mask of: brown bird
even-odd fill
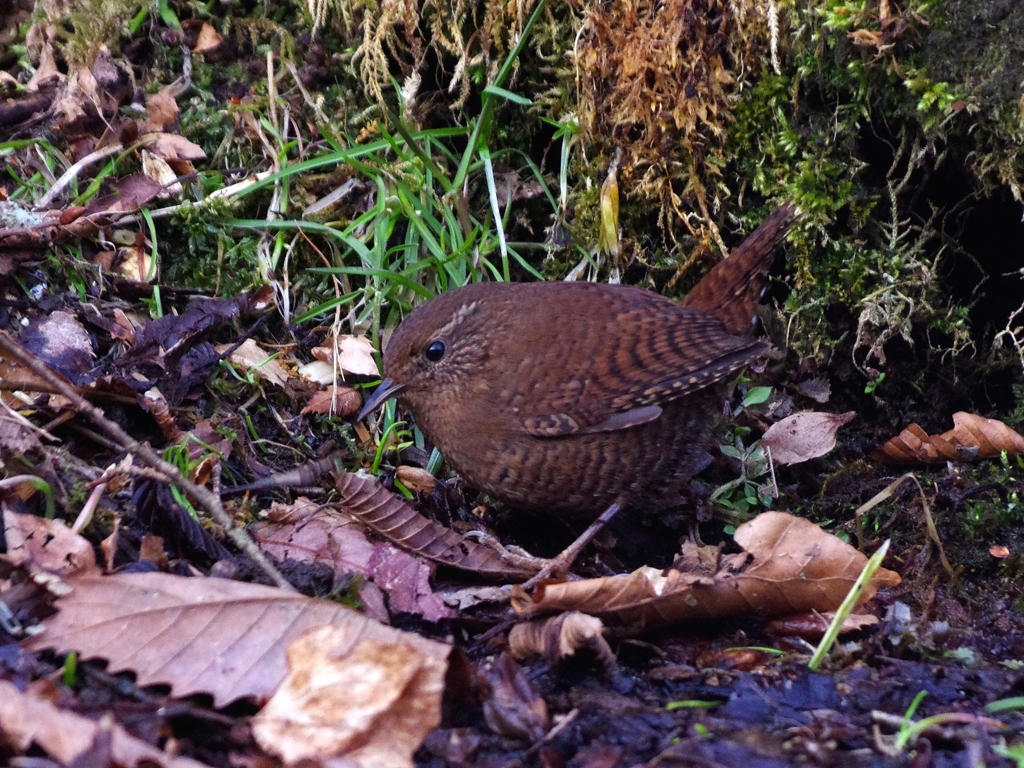
[[[447,292],[417,308],[398,327],[384,350],[385,380],[364,405],[360,418],[394,395],[447,460],[470,484],[513,506],[594,519],[599,521],[556,560],[565,568],[588,538],[623,506],[665,507],[677,502],[691,477],[708,463],[704,440],[723,398],[723,382],[767,350],[767,343],[751,339],[757,302],[763,294],[773,253],[797,211],[787,204],[774,211],[734,253],[714,267],[680,303],[635,287],[590,283],[478,283]]]

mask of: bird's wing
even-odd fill
[[[580,349],[592,363],[586,376],[563,383],[558,393],[544,401],[546,408],[525,417],[522,428],[531,435],[550,437],[620,430],[650,421],[660,415],[664,403],[690,394],[724,380],[767,350],[767,343],[735,336],[727,332],[720,321],[707,313],[667,304],[654,312],[651,307],[632,308],[618,314],[604,334],[579,341],[593,349]]]

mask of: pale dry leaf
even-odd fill
[[[196,44],[193,49],[193,53],[205,53],[218,49],[224,40],[209,23],[204,22],[200,29]]]
[[[582,649],[590,649],[605,667],[611,668],[615,662],[615,656],[603,635],[604,627],[600,619],[575,611],[569,611],[542,621],[525,622],[514,625],[509,634],[509,650],[515,659],[522,661],[539,656],[550,662],[556,662],[574,655]]]
[[[71,765],[89,751],[105,726],[81,715],[59,709],[49,702],[28,693],[22,693],[9,681],[0,681],[0,730],[4,735],[4,742],[24,755],[33,744],[63,765]],[[117,765],[130,766],[145,764],[160,766],[164,768],[204,768],[205,764],[186,758],[167,754],[134,737],[117,725],[109,725],[110,756]]]
[[[836,434],[839,428],[854,418],[857,414],[852,411],[841,414],[809,411],[801,411],[785,418],[770,426],[761,439],[762,444],[770,448],[773,462],[778,465],[789,465],[796,464],[828,454],[836,446]]]
[[[118,261],[113,271],[132,282],[146,283],[151,274],[153,265],[151,252],[143,248],[133,246],[122,248],[117,251]]]
[[[3,511],[4,530],[7,546],[6,554],[9,561],[15,565],[29,565],[65,577],[80,574],[97,572],[95,553],[91,544],[83,537],[74,533],[60,520],[48,520],[34,515],[11,512],[4,504]]]
[[[352,628],[346,625],[316,628],[294,641],[287,650],[289,675],[253,722],[253,733],[260,746],[291,764],[309,760],[320,764],[341,757],[362,768],[402,768],[413,765],[412,755],[429,732],[440,723],[440,710],[449,649],[445,644],[428,642],[415,647],[406,642],[352,637]]]
[[[259,347],[255,340],[249,338],[230,354],[228,358],[230,362],[245,371],[251,371],[264,380],[270,383],[283,388],[288,380],[288,373],[280,363]],[[221,355],[234,345],[219,345],[214,348]]]
[[[159,132],[144,134],[139,138],[139,142],[144,144],[146,151],[166,161],[181,161],[198,162],[206,159],[206,155],[201,147],[178,134]]]
[[[343,335],[338,337],[338,360],[341,370],[345,373],[358,376],[373,377],[379,377],[379,371],[374,356],[374,347],[367,337]]]
[[[167,199],[182,194],[184,190],[181,183],[177,181],[177,175],[165,159],[143,148],[141,152],[142,169],[143,173],[159,185],[161,189],[157,194],[158,199]]]
[[[329,386],[333,384],[335,380],[335,374],[332,366],[328,363],[321,360],[314,360],[299,367],[297,372],[301,379],[313,382],[322,386]]]
[[[545,585],[532,598],[520,589],[514,593],[513,606],[522,615],[528,616],[574,609],[601,618],[606,625],[624,625],[637,632],[659,626],[753,614],[767,618],[807,612],[836,610],[868,561],[865,554],[806,520],[781,512],[766,512],[739,527],[734,538],[744,552],[723,557],[716,573],[670,571],[666,572],[644,567],[628,575]],[[880,587],[897,585],[901,579],[893,572],[882,567],[864,590],[860,601],[869,600]]]
[[[218,708],[245,696],[262,702],[276,690],[286,675],[285,650],[292,641],[311,628],[332,625],[349,625],[353,647],[361,638],[404,643],[431,654],[435,644],[420,637],[381,625],[343,606],[260,585],[213,578],[184,578],[161,573],[142,573],[70,579],[71,593],[57,601],[58,613],[44,622],[45,631],[25,643],[31,649],[55,648],[59,653],[77,652],[81,658],[104,658],[110,672],[133,671],[140,685],[168,684],[176,697],[208,692]]]
[[[876,461],[893,464],[922,463],[935,463],[949,461],[962,461],[997,457],[1003,452],[1013,455],[1024,453],[1024,437],[999,421],[964,412],[958,412],[953,415],[954,429],[941,434],[930,436],[916,424],[911,424],[898,435],[873,452],[872,457]]]

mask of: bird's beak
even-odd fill
[[[362,421],[367,415],[375,410],[391,398],[398,395],[405,390],[407,385],[397,383],[389,379],[384,379],[373,393],[366,401],[363,407],[357,416],[356,421]]]

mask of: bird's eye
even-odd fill
[[[438,362],[443,358],[446,352],[446,345],[441,340],[435,340],[426,348],[425,356],[429,362]]]

